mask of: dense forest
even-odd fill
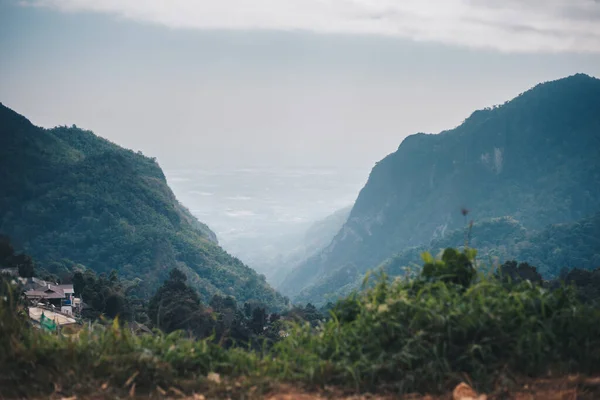
[[[80,265],[98,274],[110,274],[113,269],[125,281],[136,281],[136,293],[147,300],[168,276],[173,267],[184,273],[190,286],[207,302],[215,295],[233,296],[238,303],[254,300],[274,310],[286,308],[286,300],[269,286],[262,277],[218,246],[215,236],[208,227],[195,219],[177,200],[167,185],[164,175],[156,160],[123,148],[75,126],[46,129],[35,127],[24,117],[0,104],[0,194],[0,233],[10,236],[15,247],[34,257],[40,266],[64,273],[76,270]]]
[[[377,163],[360,193],[347,221],[328,247],[293,270],[278,288],[297,301],[323,302],[326,294],[343,294],[356,287],[361,275],[399,254],[391,264],[407,267],[417,258],[419,251],[461,245],[464,226],[473,220],[477,226],[473,228],[474,240],[488,240],[500,262],[516,257],[539,267],[545,278],[550,280],[562,268],[594,268],[599,266],[597,234],[600,203],[600,80],[581,74],[541,84],[502,105],[477,111],[456,128],[433,135],[421,133],[407,137],[396,151]],[[510,218],[516,225],[494,223],[497,218]],[[461,209],[468,209],[468,222],[461,213]],[[503,228],[516,229],[505,235]]]

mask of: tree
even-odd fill
[[[119,293],[115,293],[113,292],[106,298],[104,308],[105,314],[110,318],[114,318],[121,314],[125,311],[126,307],[126,301],[123,295]]]
[[[83,273],[79,271],[78,271],[73,275],[72,282],[73,280],[74,295],[77,296],[81,296],[82,293],[85,286],[85,281]]]
[[[127,294],[115,271],[111,273],[108,279],[101,273],[98,277],[92,270],[86,270],[85,272],[77,271],[73,274],[72,279],[74,292],[76,296],[80,297],[87,306],[82,313],[83,317],[89,319],[95,319],[103,314],[110,319],[119,316],[121,320],[129,320],[133,317],[134,313],[132,309],[131,299]]]
[[[10,241],[9,237],[4,235],[0,235],[0,266],[4,266],[7,262],[14,254],[14,249],[10,242]]]
[[[592,271],[576,268],[569,271],[562,279],[559,279],[552,285],[556,287],[560,287],[559,282],[562,283],[575,286],[577,289],[578,296],[580,300],[586,303],[593,304],[597,306],[600,305],[600,267]]]
[[[264,329],[267,324],[268,318],[265,308],[257,307],[252,312],[252,317],[250,321],[250,328],[253,333],[257,335],[263,332]]]
[[[201,303],[198,295],[194,289],[187,285],[187,278],[180,270],[175,268],[170,272],[169,277],[158,290],[149,302],[148,314],[152,323],[165,332],[169,333],[178,330],[184,330],[193,334],[198,337],[204,337],[210,334],[214,325]]]
[[[25,254],[20,254],[13,257],[13,263],[18,269],[19,276],[25,278],[29,278],[33,277],[35,272],[34,269],[34,265],[33,261],[31,257]]]
[[[0,235],[0,267],[17,268],[19,276],[26,278],[33,277],[35,272],[34,267],[34,263],[31,257],[25,254],[16,254],[8,236],[4,235]]]
[[[423,253],[422,258],[425,263],[421,272],[421,276],[431,281],[435,279],[460,285],[465,287],[469,286],[475,277],[476,273],[473,263],[476,253],[475,249],[465,249],[462,253],[452,248],[446,248],[443,253],[441,260],[436,260],[428,253]]]
[[[496,275],[501,277],[501,279],[505,281],[516,282],[527,280],[533,283],[542,284],[542,277],[537,271],[536,267],[532,266],[527,263],[518,263],[515,261],[506,261],[500,268]]]

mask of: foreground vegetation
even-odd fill
[[[230,396],[236,393],[256,393],[275,382],[289,382],[311,386],[332,385],[353,390],[389,391],[398,393],[443,390],[461,380],[468,379],[485,389],[519,376],[571,373],[596,373],[600,368],[600,308],[581,301],[575,288],[564,286],[552,288],[524,279],[531,270],[528,266],[512,266],[510,272],[484,276],[476,270],[473,250],[459,251],[447,249],[439,261],[425,254],[423,272],[412,280],[391,280],[381,275],[373,285],[340,301],[332,308],[329,319],[315,326],[304,322],[288,322],[282,339],[252,350],[241,346],[222,346],[212,338],[194,339],[181,332],[136,336],[116,322],[108,326],[97,324],[83,330],[76,336],[56,336],[30,328],[15,296],[5,296],[0,304],[0,396],[46,395],[59,388],[69,388],[65,394],[105,391],[110,396],[128,392],[162,394],[171,389],[171,394],[212,391],[215,395]]]

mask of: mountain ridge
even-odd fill
[[[231,295],[241,302],[253,300],[262,302],[275,309],[285,307],[283,297],[275,291],[254,271],[220,248],[215,234],[179,203],[167,184],[164,174],[156,160],[124,148],[74,126],[45,129],[34,126],[29,120],[5,106],[0,104],[0,187],[7,188],[0,196],[0,232],[9,235],[17,245],[44,264],[56,262],[69,266],[81,263],[99,273],[107,273],[115,268],[124,279],[143,279],[138,292],[147,298],[166,277],[170,269],[177,267],[185,272],[191,284],[207,302],[214,294]]]
[[[293,296],[323,277],[343,268],[356,267],[361,273],[376,266],[388,257],[407,247],[423,245],[464,224],[460,208],[470,209],[469,217],[476,220],[496,217],[513,216],[529,229],[541,229],[548,224],[574,221],[600,210],[600,167],[596,161],[600,156],[600,80],[583,74],[578,74],[563,79],[539,84],[502,105],[475,111],[458,127],[435,134],[418,133],[405,138],[395,152],[376,163],[359,195],[347,221],[328,248],[292,271],[279,287],[285,294]]]

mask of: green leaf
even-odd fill
[[[432,255],[428,252],[425,252],[421,253],[421,255],[422,260],[426,263],[434,263],[435,260],[434,259]]]

